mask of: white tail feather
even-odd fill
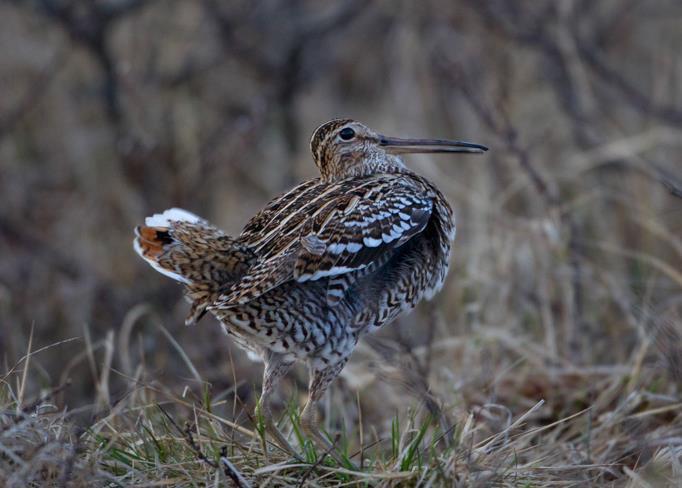
[[[179,221],[193,223],[204,222],[200,217],[186,210],[178,208],[170,208],[159,214],[155,214],[145,219],[145,225],[151,227],[166,227],[170,226],[171,222],[175,222]]]

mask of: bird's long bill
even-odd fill
[[[379,137],[379,144],[387,149],[388,152],[396,154],[413,153],[483,153],[489,149],[485,146],[468,142],[447,140],[435,139],[410,139],[387,137],[383,135]]]

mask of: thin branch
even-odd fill
[[[227,456],[227,446],[221,447],[220,462],[223,467],[223,471],[225,475],[229,477],[235,484],[239,488],[248,488],[251,486],[250,484],[243,475],[234,465]]]

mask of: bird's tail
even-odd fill
[[[187,297],[192,304],[192,308],[185,322],[189,325],[196,322],[206,312],[206,307],[214,301],[221,288],[230,285],[248,269],[252,256],[248,248],[242,246],[233,238],[199,217],[185,210],[174,208],[146,218],[145,225],[136,227],[135,232],[136,236],[133,243],[135,251],[155,269],[161,273],[185,285]]]

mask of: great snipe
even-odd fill
[[[443,286],[456,227],[451,207],[435,185],[406,168],[399,156],[403,153],[482,153],[487,147],[459,141],[388,138],[348,118],[323,123],[313,134],[310,146],[321,177],[306,181],[271,202],[247,223],[239,237],[229,236],[196,215],[180,209],[171,209],[146,219],[144,226],[136,227],[135,251],[158,271],[184,284],[186,296],[192,304],[186,324],[193,324],[208,310],[217,317],[224,329],[244,349],[261,357],[265,364],[261,401],[268,431],[282,447],[292,449],[273,423],[268,404],[276,384],[297,360],[306,360],[310,369],[309,396],[301,415],[301,425],[318,445],[330,449],[329,441],[318,432],[316,405],[331,382],[343,368],[362,334],[378,329],[425,298],[429,299]]]

